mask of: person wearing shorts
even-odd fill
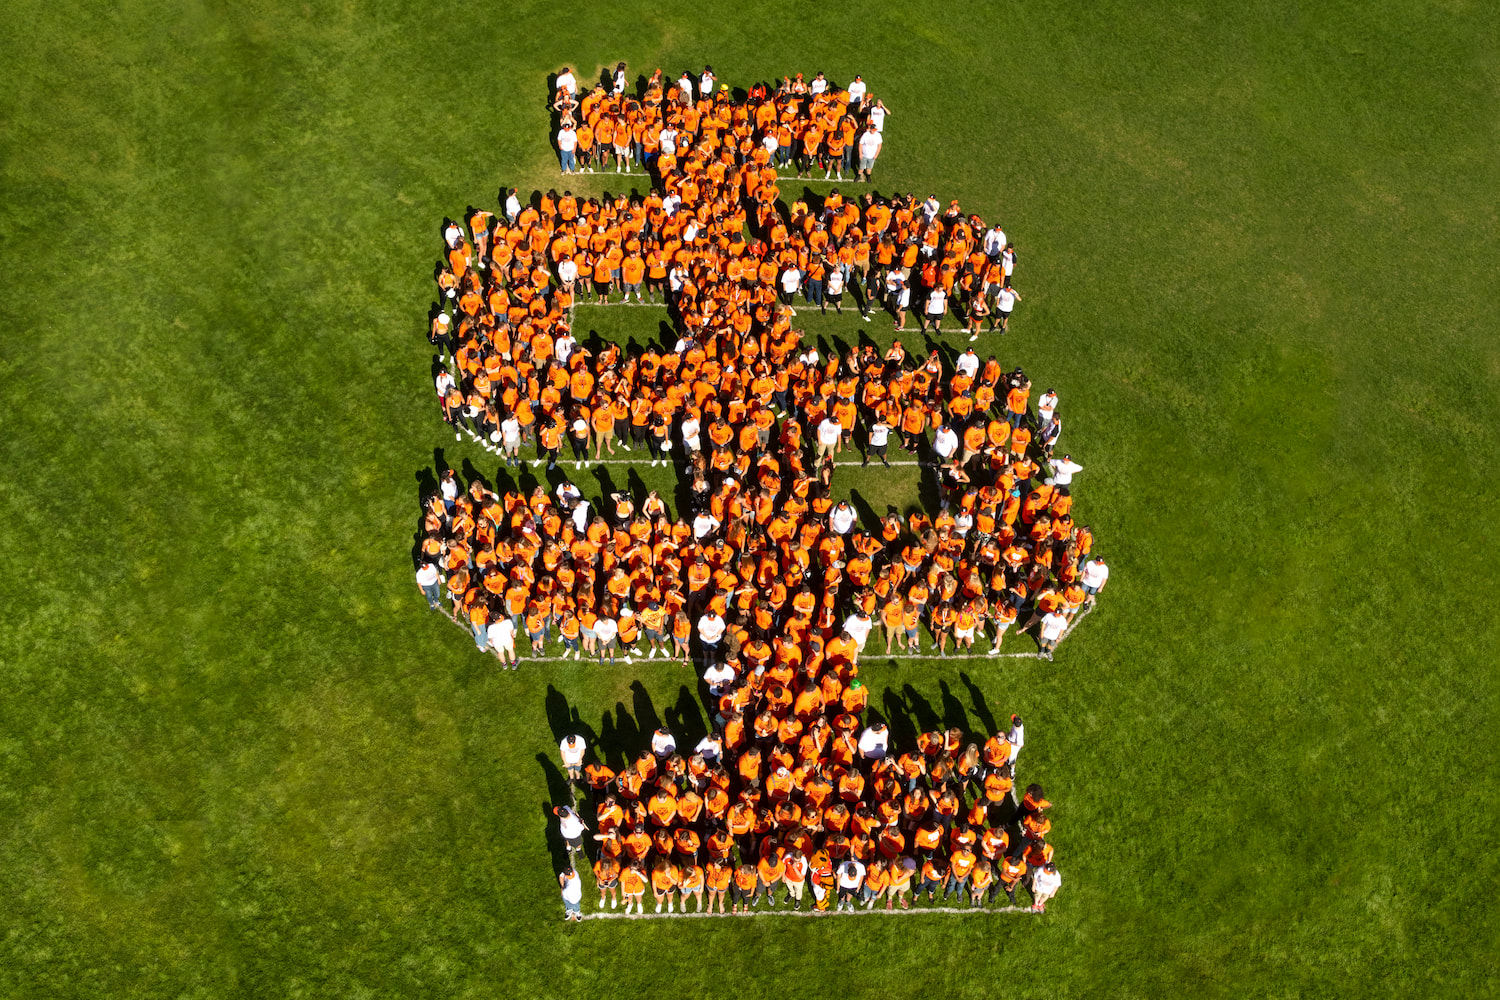
[[[617,646],[618,624],[613,618],[601,615],[595,623],[593,629],[596,639],[596,651],[599,664],[603,664],[607,654],[610,664],[614,665]]]

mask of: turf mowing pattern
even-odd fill
[[[1482,996],[1495,994],[1495,496],[1497,163],[1493,154],[1500,25],[1488,5],[1021,5],[996,8],[614,5],[591,8],[453,6],[40,4],[6,7],[0,219],[4,491],[0,730],[0,995],[25,997],[845,995],[1228,996]],[[1024,920],[563,922],[553,878],[556,732],[586,724],[611,746],[638,747],[659,718],[685,734],[701,709],[687,671],[655,661],[610,673],[570,664],[503,673],[422,602],[408,571],[420,475],[444,463],[494,473],[493,456],[443,437],[431,403],[423,329],[441,218],[501,189],[558,186],[542,94],[546,73],[623,59],[637,72],[702,67],[738,83],[798,68],[865,78],[893,112],[872,187],[952,197],[1014,234],[1022,301],[1000,355],[1061,395],[1065,447],[1086,467],[1076,492],[1113,571],[1097,614],[1046,661],[872,664],[864,675],[881,711],[916,728],[1024,715],[1030,741],[1021,763],[1054,789],[1063,890],[1044,916]],[[579,312],[603,340],[652,337],[659,320],[646,309]],[[842,468],[843,486],[901,506],[920,481]],[[810,336],[857,338],[858,319],[807,318]],[[568,180],[576,193],[617,189],[602,173]],[[641,469],[642,483],[669,488],[674,471]]]

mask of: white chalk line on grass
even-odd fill
[[[942,907],[899,909],[865,909],[861,906],[851,911],[823,910],[795,910],[789,909],[755,910],[739,913],[711,913],[703,912],[681,913],[590,913],[584,915],[584,920],[639,920],[762,917],[788,917],[817,918],[843,916],[894,916],[943,915],[960,916],[998,914],[1005,913],[1036,914],[1030,907],[1008,906],[995,908],[975,907]]]

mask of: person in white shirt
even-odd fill
[[[1012,714],[1010,718],[1010,727],[1006,733],[1005,738],[1009,745],[1009,758],[1008,762],[1013,769],[1016,765],[1019,755],[1025,744],[1025,728],[1022,718],[1016,714]]]
[[[841,449],[843,429],[841,423],[831,415],[824,418],[817,428],[817,444],[815,461],[820,464],[825,457],[833,458]]]
[[[502,616],[488,625],[486,632],[487,644],[502,665],[515,670],[519,662],[515,645],[516,626],[509,616]]]
[[[558,276],[564,290],[572,293],[576,282],[579,271],[576,261],[570,257],[565,257],[557,264]]]
[[[873,620],[862,610],[857,609],[847,617],[843,624],[843,628],[855,642],[859,652],[863,651],[867,639],[873,627]]]
[[[440,601],[441,597],[439,585],[441,580],[441,573],[436,565],[430,561],[423,563],[416,573],[416,582],[431,608],[440,610]]]
[[[1036,404],[1038,423],[1044,425],[1052,420],[1054,414],[1058,404],[1058,396],[1052,389],[1048,389],[1038,400]]]
[[[983,244],[984,253],[992,259],[1000,256],[1006,245],[1006,235],[1000,225],[996,224],[985,233]]]
[[[702,755],[710,764],[717,762],[723,755],[723,745],[722,738],[714,733],[710,733],[701,739],[695,748],[695,752]],[[727,670],[731,681],[734,675],[732,668],[725,666],[710,668],[714,670]]]
[[[561,171],[565,174],[577,172],[577,164],[576,151],[578,142],[576,131],[571,123],[564,123],[556,138],[560,155]]]
[[[672,733],[666,727],[661,727],[654,732],[651,739],[651,750],[658,760],[664,760],[676,751],[676,741]]]
[[[691,413],[681,422],[680,431],[684,447],[690,457],[701,450],[701,442],[700,437],[701,423],[697,415]]]
[[[926,331],[929,322],[934,330],[941,331],[941,321],[946,310],[947,295],[943,288],[939,286],[930,292],[925,311],[920,327],[920,331]]]
[[[598,661],[602,666],[606,652],[608,653],[610,665],[615,665],[616,641],[618,634],[618,622],[613,618],[607,615],[600,615],[594,625]]]
[[[835,534],[842,535],[848,534],[854,526],[857,519],[854,511],[848,502],[841,500],[830,513],[830,527]]]
[[[972,378],[977,377],[980,365],[980,360],[973,348],[968,348],[958,358],[955,363],[956,370]]]
[[[1068,619],[1058,611],[1052,611],[1042,618],[1040,630],[1040,653],[1051,662],[1053,652],[1068,626]]]
[[[1070,486],[1074,474],[1083,470],[1082,466],[1072,460],[1070,455],[1065,454],[1061,460],[1053,461],[1051,467],[1053,473],[1052,478],[1054,485],[1061,487]]]
[[[1080,578],[1080,583],[1086,595],[1084,608],[1092,608],[1098,594],[1106,584],[1109,576],[1109,568],[1103,559],[1095,556],[1086,563]]]
[[[587,826],[577,812],[570,806],[554,807],[553,813],[559,818],[561,834],[570,852],[582,849],[582,835],[586,831]]]
[[[858,746],[861,757],[867,760],[876,760],[884,758],[888,752],[889,742],[889,730],[885,723],[877,723],[867,728],[859,736]]]
[[[876,161],[881,151],[883,143],[882,135],[872,121],[860,136],[857,142],[858,156],[859,156],[856,179],[868,181]]]
[[[581,780],[583,762],[586,749],[586,742],[582,736],[576,735],[569,735],[560,742],[560,755],[569,782]]]
[[[959,437],[949,424],[944,423],[939,426],[934,439],[933,449],[939,460],[940,464],[950,462],[956,453],[959,446]]]
[[[700,540],[714,533],[719,529],[721,522],[711,512],[703,511],[694,518],[693,529],[695,540]]]
[[[879,457],[883,465],[889,469],[890,465],[886,457],[888,441],[891,428],[884,420],[877,417],[869,427],[868,432],[867,450],[861,466],[868,466],[870,454]]]
[[[1054,897],[1060,887],[1061,877],[1055,864],[1051,862],[1035,870],[1032,876],[1031,889],[1033,900],[1032,910],[1039,913],[1045,912],[1046,904],[1050,899]]]
[[[699,618],[697,625],[697,632],[702,648],[702,654],[706,664],[717,663],[719,644],[726,630],[726,624],[723,618],[711,609]]]
[[[577,342],[569,330],[563,330],[554,343],[554,353],[558,363],[566,367],[568,360],[577,347]]]
[[[569,866],[559,874],[559,884],[561,888],[561,894],[565,907],[565,922],[573,922],[580,921],[584,918],[581,911],[582,889],[582,881],[576,870]]]
[[[737,674],[733,668],[726,664],[711,663],[701,676],[708,686],[711,693],[717,698],[732,687]]]
[[[862,102],[867,92],[867,85],[861,76],[857,74],[847,88],[851,113],[858,114]]]
[[[1002,334],[1006,332],[1010,315],[1016,301],[1020,300],[1021,296],[1013,288],[1001,287],[996,296],[996,310],[1000,318],[1000,327]]]
[[[853,910],[855,900],[860,896],[866,872],[864,864],[851,856],[840,864],[837,870],[838,904],[840,910]]]
[[[794,296],[801,286],[801,271],[795,266],[791,266],[781,273],[780,283],[782,291],[781,299],[784,305],[790,306]]]
[[[506,465],[520,468],[519,450],[521,443],[521,433],[519,419],[511,412],[501,423],[500,428],[501,439],[500,443],[501,453]]]

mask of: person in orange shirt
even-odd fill
[[[594,863],[593,868],[596,884],[600,894],[599,907],[603,909],[608,898],[610,909],[617,909],[619,900],[618,893],[620,876],[622,871],[619,861],[613,857],[601,854],[600,858]]]
[[[713,912],[716,903],[720,914],[726,913],[724,899],[734,874],[733,867],[726,859],[716,858],[709,862],[705,875],[708,898],[708,912]]]
[[[696,912],[705,912],[704,894],[706,885],[706,873],[704,868],[694,860],[690,859],[684,861],[679,889],[683,913],[688,913],[688,901],[692,899],[697,901]]]
[[[606,396],[594,410],[592,416],[592,422],[595,438],[595,461],[601,460],[603,447],[607,447],[611,456],[616,454],[613,442],[615,421],[613,398]]]
[[[664,901],[669,913],[674,911],[674,894],[680,881],[680,874],[674,864],[665,858],[659,858],[653,867],[651,875],[651,883],[656,905],[655,912],[661,912]]]
[[[640,861],[632,861],[629,866],[623,869],[619,877],[620,890],[626,903],[625,914],[629,914],[633,905],[638,913],[643,913],[643,899],[647,881],[642,871]]]
[[[733,913],[748,912],[755,895],[758,879],[756,867],[747,861],[735,869],[731,888],[733,901]]]

